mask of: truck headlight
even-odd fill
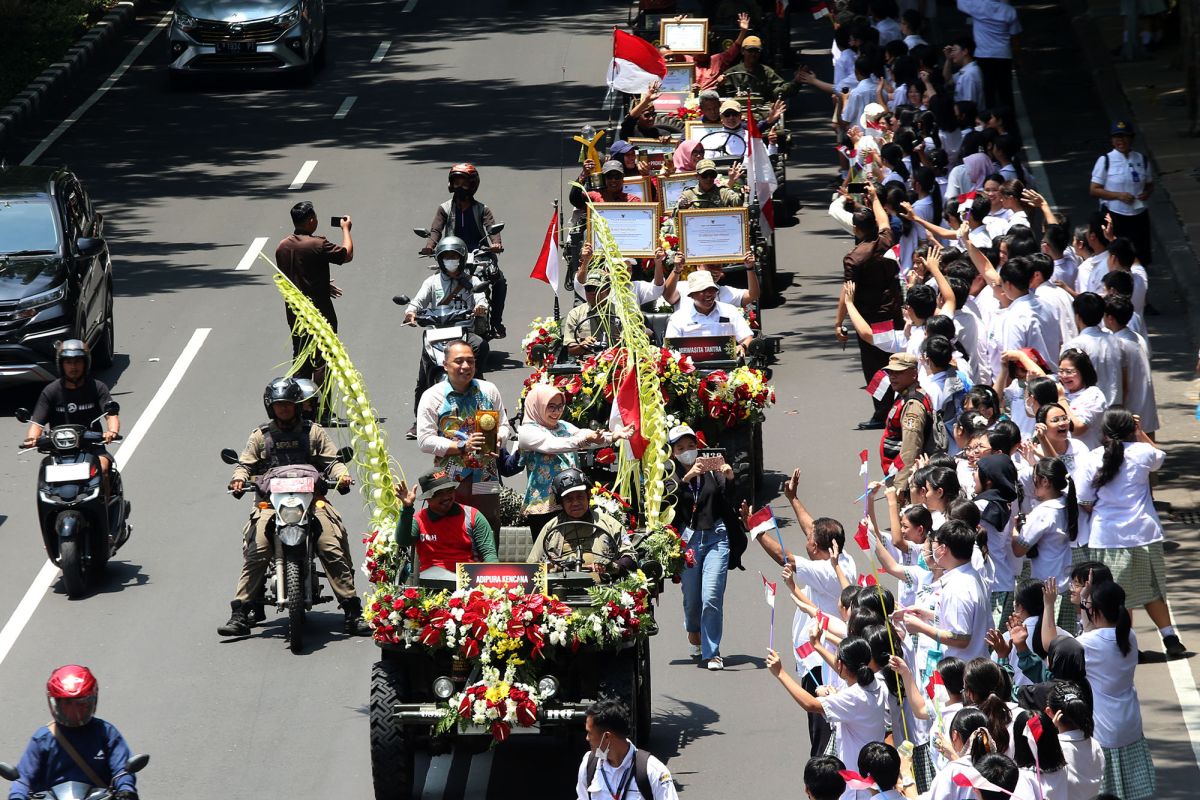
[[[174,13],[174,23],[181,29],[187,32],[193,31],[197,28],[199,23],[198,19],[190,15],[181,9],[177,8]]]
[[[53,305],[63,300],[67,292],[67,284],[65,283],[58,287],[42,293],[21,300],[17,305],[17,310],[15,315],[17,319],[26,319],[34,317],[42,308]]]
[[[543,677],[539,680],[537,685],[538,691],[543,700],[548,700],[554,697],[558,693],[560,686],[560,682],[554,676],[548,675]]]
[[[442,676],[437,678],[433,681],[432,688],[434,695],[440,699],[444,700],[449,698],[453,695],[455,687],[454,682],[448,677]]]

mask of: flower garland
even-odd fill
[[[503,674],[494,666],[483,666],[482,679],[449,698],[447,710],[436,727],[435,734],[445,733],[462,723],[469,723],[488,729],[493,737],[493,744],[505,741],[510,734],[513,726],[530,727],[536,724],[538,711],[543,699],[534,685],[516,681],[516,664],[510,663]]]
[[[774,388],[766,382],[764,374],[759,370],[749,367],[741,366],[728,373],[718,370],[700,379],[699,397],[707,416],[722,423],[729,429],[743,422],[761,421],[765,416],[765,410],[774,404],[776,400]]]
[[[636,531],[638,519],[630,504],[615,491],[598,482],[592,486],[590,496],[590,506],[604,513],[620,523],[627,532],[631,534]]]
[[[522,341],[521,346],[525,353],[525,365],[530,366],[540,366],[548,360],[551,364],[562,343],[562,336],[560,323],[551,317],[543,318],[539,317],[532,320],[530,327],[530,332]],[[533,353],[535,347],[545,348],[546,358],[542,360],[535,360]]]

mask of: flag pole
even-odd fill
[[[555,199],[553,202],[555,225],[554,238],[555,236],[554,246],[558,252],[561,264],[561,240],[562,220],[559,214],[559,200]],[[560,321],[559,289],[558,285],[553,285],[554,297],[553,313],[555,324]],[[561,179],[560,181],[560,194],[561,192]],[[568,270],[570,269],[569,263],[567,266]]]

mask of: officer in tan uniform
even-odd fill
[[[932,415],[928,398],[919,388],[917,358],[909,353],[897,353],[892,355],[884,369],[889,375],[891,386],[898,396],[887,417],[881,442],[881,455],[885,473],[899,460],[899,466],[894,482],[897,493],[907,497],[909,482],[917,457],[925,451],[927,437],[931,435]]]
[[[590,508],[589,481],[580,470],[572,468],[559,473],[552,482],[552,489],[561,507],[559,514],[548,522],[538,536],[527,559],[528,563],[546,562],[551,571],[565,571],[573,568],[578,559],[582,559],[584,571],[595,572],[597,580],[610,581],[637,568],[633,550],[626,540],[620,523],[605,513]]]
[[[702,159],[697,163],[698,185],[681,193],[677,207],[681,209],[692,208],[710,208],[737,207],[745,205],[745,197],[741,192],[727,187],[719,187],[716,183],[718,172],[715,162],[710,159]],[[735,180],[741,175],[740,167],[736,164],[731,171],[731,181]]]

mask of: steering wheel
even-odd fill
[[[699,141],[707,152],[713,152],[729,156],[740,157],[745,155],[747,148],[746,140],[740,131],[734,131],[724,129],[706,134]]]

